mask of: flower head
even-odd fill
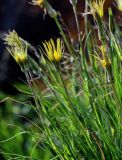
[[[91,11],[94,15],[96,13],[102,18],[104,14],[104,8],[103,10],[105,0],[92,0],[90,4]]]
[[[48,13],[50,17],[54,18],[58,15],[56,10],[52,8],[52,5],[51,7],[50,2],[49,4],[47,0],[31,0],[31,3],[30,4],[38,6],[44,9],[44,11],[43,9],[44,13]]]
[[[49,60],[52,61],[59,62],[62,58],[63,51],[63,47],[61,39],[57,38],[56,43],[56,45],[53,40],[54,39],[50,39],[48,42],[46,41],[43,43],[44,49],[46,53]]]
[[[103,46],[103,45],[99,47],[100,51],[102,55],[102,57],[99,56],[95,56],[100,62],[103,67],[106,68],[110,66],[111,65],[111,61],[107,54],[107,52],[105,46]]]
[[[15,31],[11,31],[13,32],[9,32],[9,34],[6,34],[6,36],[4,40],[5,42],[8,46],[7,48],[10,53],[13,57],[17,63],[24,63],[27,59],[27,43],[24,43],[22,40]]]
[[[27,59],[27,55],[25,51],[22,49],[15,47],[10,47],[12,48],[8,49],[11,54],[15,60],[16,62],[20,64],[20,63],[24,63]]]
[[[122,0],[117,0],[118,9],[121,11],[122,11]]]
[[[44,3],[44,0],[32,0],[32,4],[35,5],[40,6],[38,7],[42,7]]]

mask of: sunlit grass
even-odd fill
[[[12,159],[14,157],[17,159],[41,159],[46,160],[50,159],[73,160],[79,160],[83,159],[94,160],[116,160],[121,159],[122,155],[122,68],[121,64],[122,56],[122,49],[120,44],[121,40],[121,32],[118,27],[114,22],[114,18],[110,9],[109,14],[109,26],[97,15],[95,19],[97,26],[100,40],[102,45],[100,46],[96,43],[95,38],[91,30],[92,28],[86,32],[87,37],[86,46],[89,57],[87,59],[84,51],[82,41],[75,48],[72,43],[68,42],[65,34],[63,33],[64,49],[60,46],[55,47],[55,43],[46,43],[46,50],[44,42],[39,49],[38,62],[28,55],[26,62],[20,64],[22,70],[25,74],[28,83],[27,88],[18,87],[24,99],[19,98],[20,104],[17,107],[19,111],[18,112],[21,118],[18,118],[18,122],[12,127],[15,128],[7,133],[7,127],[3,118],[3,126],[1,122],[2,134],[0,145],[2,144],[1,154],[7,159]],[[69,50],[73,49],[67,58],[72,59],[70,65],[65,63],[65,51]],[[10,100],[10,105],[6,103],[6,106],[14,107],[19,103],[12,100]],[[57,58],[60,58],[61,63],[56,57],[53,62],[49,55],[54,56],[56,51]],[[8,118],[12,120],[11,125],[16,118],[15,115]],[[71,66],[64,71],[63,67],[67,66]],[[20,121],[23,116],[24,122]],[[36,75],[37,79],[32,78]],[[61,29],[59,25],[59,30],[63,32]],[[24,152],[22,146],[24,145]],[[68,48],[67,45],[71,45]],[[14,149],[18,147],[18,150]],[[60,55],[58,56],[58,51]]]

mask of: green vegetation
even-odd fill
[[[122,55],[121,40],[122,36],[118,26],[115,22],[111,10],[109,10],[109,25],[104,22],[103,18],[97,13],[93,13],[98,30],[99,38],[101,45],[99,46],[94,34],[92,26],[87,27],[86,32],[86,49],[84,52],[84,45],[82,42],[82,36],[79,36],[79,41],[77,46],[68,41],[66,36],[63,32],[61,26],[56,17],[54,18],[63,36],[63,40],[58,43],[58,39],[56,44],[53,40],[46,42],[44,42],[39,49],[38,58],[38,63],[26,53],[30,46],[27,42],[19,38],[17,34],[13,35],[14,32],[10,32],[5,40],[12,55],[19,64],[27,79],[28,85],[23,85],[15,86],[20,90],[20,94],[13,99],[7,99],[4,103],[3,112],[0,116],[1,121],[0,126],[0,148],[1,146],[0,155],[4,157],[3,159],[11,160],[15,159],[20,160],[88,160],[122,160],[122,65],[121,67]],[[19,61],[17,57],[20,50],[22,49],[25,53],[24,60],[19,55]],[[38,78],[32,78],[35,74]],[[1,98],[6,96],[1,94]],[[51,58],[48,56],[50,51]],[[88,26],[86,18],[86,26]],[[68,56],[65,52],[69,52]],[[87,51],[88,56],[85,55]],[[40,85],[40,81],[43,88]]]

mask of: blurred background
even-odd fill
[[[18,102],[24,102],[29,100],[29,96],[26,100],[26,96],[22,96],[25,95],[15,88],[21,88],[22,91],[29,91],[28,87],[18,82],[24,82],[25,78],[18,65],[10,55],[7,51],[3,39],[5,34],[14,29],[19,35],[21,37],[26,40],[34,46],[40,45],[42,41],[47,40],[51,38],[55,38],[60,36],[59,31],[53,19],[48,16],[48,14],[44,15],[43,9],[38,8],[40,7],[30,5],[28,0],[0,0],[0,160],[9,159],[13,154],[24,155],[28,155],[32,149],[35,142],[31,137],[24,133],[24,129],[27,130],[35,130],[34,126],[31,124],[29,120],[38,123],[38,120],[32,108],[26,105]],[[68,34],[72,40],[77,41],[77,29],[73,11],[72,7],[69,0],[51,0],[49,1],[56,10],[60,12],[63,19],[62,24],[66,24],[66,28],[62,28],[65,30],[68,30]],[[116,22],[119,24],[120,28],[122,27],[122,13],[118,10],[117,6],[116,1],[110,0],[106,0],[104,7],[105,19],[107,23],[108,19],[108,8],[112,7]],[[78,8],[78,18],[81,32],[85,32],[84,18],[82,13],[84,12],[85,8],[85,0],[79,0],[77,8]],[[50,156],[45,153],[39,154],[41,153],[39,148],[34,150],[33,155],[40,159],[40,155],[43,160]],[[7,139],[19,133],[23,133],[13,139],[8,140],[4,142],[5,139]],[[94,27],[93,19],[90,15],[88,16],[90,24]]]

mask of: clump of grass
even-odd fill
[[[84,159],[93,160],[91,159],[99,160],[112,159],[114,160],[121,159],[122,155],[122,73],[121,69],[122,69],[121,63],[122,59],[121,36],[119,28],[115,22],[111,10],[109,10],[109,25],[106,25],[101,14],[96,11],[95,16],[94,16],[98,30],[100,40],[102,45],[98,47],[93,34],[86,33],[88,36],[86,44],[89,57],[89,63],[86,57],[82,46],[82,41],[78,42],[80,46],[76,49],[73,49],[73,44],[68,42],[66,37],[56,16],[54,17],[59,28],[63,36],[63,40],[57,40],[57,45],[53,39],[48,42],[43,42],[43,47],[39,47],[39,62],[37,63],[33,58],[28,55],[26,62],[23,62],[21,66],[27,78],[28,83],[31,90],[31,94],[34,99],[33,109],[34,109],[40,121],[37,125],[42,129],[37,131],[39,137],[34,147],[34,150],[39,144],[43,144],[46,149],[50,152],[48,159],[79,160]],[[70,72],[67,71],[67,76],[63,73],[61,65],[64,61],[66,47],[70,55],[69,57],[72,59]],[[39,85],[40,80],[44,84],[46,89],[42,91]],[[37,81],[32,77],[35,73],[38,77]],[[7,37],[5,40],[9,44]],[[64,45],[60,42],[64,40]],[[81,36],[78,40],[82,40]],[[18,53],[14,53],[15,57]]]

